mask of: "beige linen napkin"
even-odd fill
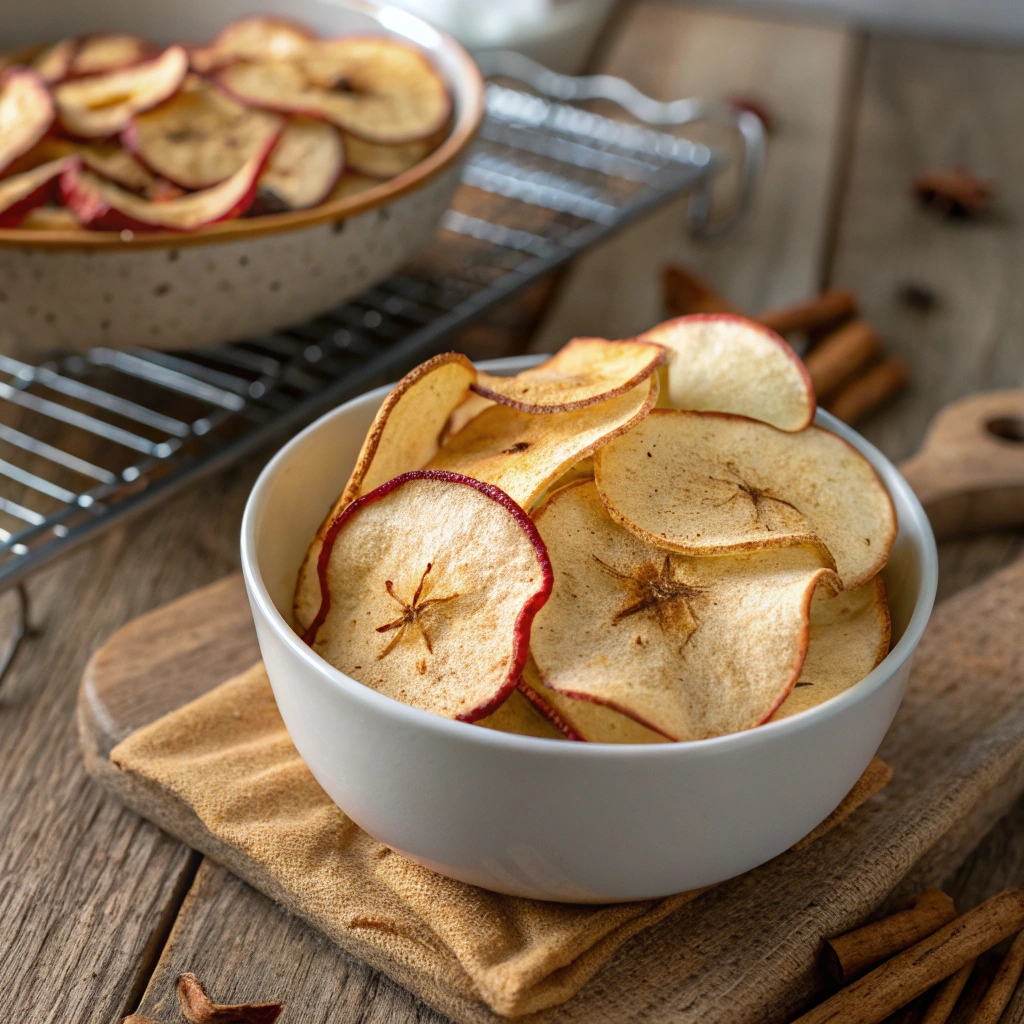
[[[372,951],[375,964],[398,978],[416,978],[418,993],[430,1003],[446,1005],[452,996],[483,1002],[501,1016],[520,1016],[560,1004],[575,995],[625,941],[699,895],[697,890],[663,899],[612,905],[568,905],[499,895],[439,875],[409,861],[368,836],[331,802],[298,756],[281,719],[261,663],[196,700],[132,734],[110,753],[112,764],[136,778],[161,787],[186,803],[215,837],[255,863],[275,897],[342,946]],[[808,839],[825,832],[886,784],[892,772],[877,759],[841,806]]]

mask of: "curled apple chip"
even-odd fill
[[[61,126],[72,135],[83,138],[112,137],[124,130],[135,115],[158,105],[178,91],[185,79],[188,69],[188,57],[182,46],[172,45],[155,58],[117,71],[67,80],[55,87],[54,97]]]
[[[243,105],[204,83],[197,83],[194,87],[181,91],[159,106],[136,115],[122,134],[123,144],[154,172],[185,189],[200,190],[214,186],[232,175],[275,134],[282,130],[283,121],[280,116]]]
[[[61,175],[61,192],[64,203],[86,227],[98,230],[167,231],[192,231],[212,223],[237,216],[249,208],[255,195],[259,175],[275,140],[271,138],[230,177],[217,186],[164,201],[152,201],[138,196],[79,166],[71,166]]]
[[[289,119],[259,179],[259,191],[271,194],[279,207],[294,210],[305,209],[319,204],[330,195],[340,176],[345,164],[345,150],[340,133],[332,125],[320,120],[294,115]]]
[[[45,83],[52,85],[62,81],[71,73],[72,64],[79,47],[79,40],[74,37],[65,37],[45,47],[36,54],[32,60],[31,67]]]
[[[0,173],[7,171],[16,160],[34,149],[49,129],[54,119],[54,106],[45,84],[37,74],[26,69],[14,67],[0,74]]]
[[[691,555],[712,555],[795,545],[813,547],[851,589],[869,580],[884,566],[895,538],[897,525],[893,503],[873,467],[852,445],[816,425],[798,433],[787,433],[766,424],[728,414],[656,410],[640,426],[601,450],[595,457],[595,478],[602,498],[614,519],[639,537],[664,548]]]
[[[545,362],[511,377],[500,377],[480,372],[473,390],[479,395],[527,413],[551,413],[581,409],[607,400],[632,389],[651,376],[665,357],[665,350],[659,345],[641,341],[610,341],[594,338],[577,338],[572,340]]]
[[[442,438],[443,441],[462,430],[468,423],[486,409],[494,405],[494,402],[479,395],[471,393],[465,399],[452,413],[445,427]]]
[[[0,181],[0,227],[5,228],[19,226],[33,209],[43,206],[56,196],[59,178],[68,168],[75,165],[73,157],[57,160]]]
[[[472,722],[491,714],[512,693],[527,658],[532,621],[552,591],[551,567],[543,544],[528,515],[499,489],[456,474],[419,471],[398,476],[350,504],[328,527],[318,565],[322,604],[303,639],[334,667],[384,695],[444,717]]]
[[[257,15],[236,20],[224,28],[210,45],[194,49],[190,56],[192,67],[200,73],[207,73],[232,62],[240,60],[274,60],[291,58],[303,52],[315,37],[302,25],[281,17],[270,17]]]
[[[134,35],[119,33],[90,35],[80,40],[75,53],[70,63],[69,74],[77,76],[91,75],[110,72],[132,66],[144,60],[151,52],[152,48],[146,40]]]
[[[345,131],[371,142],[392,144],[409,142],[434,135],[446,126],[450,113],[450,99],[443,81],[424,55],[411,47],[380,37],[354,37],[315,41],[301,54],[286,60],[238,61],[219,71],[218,82],[241,101],[268,109],[323,118]]]
[[[432,138],[397,144],[384,144],[369,142],[356,136],[347,133],[345,139],[346,166],[356,173],[379,179],[390,179],[408,170],[420,162],[435,149],[441,140]]]
[[[613,439],[634,427],[648,415],[657,400],[657,378],[653,374],[633,388],[606,401],[567,412],[531,414],[503,404],[495,404],[479,414],[456,434],[448,438],[428,464],[428,468],[451,470],[494,484],[501,488],[523,507],[530,509],[549,485],[582,460]]]
[[[503,732],[559,740],[576,737],[566,735],[564,730],[569,728],[555,724],[558,720],[557,713],[545,705],[543,711],[517,686],[497,709],[489,715],[476,721],[475,725]]]
[[[474,365],[461,353],[440,353],[416,367],[403,377],[385,399],[377,413],[364,441],[352,473],[341,495],[317,531],[299,574],[293,605],[294,622],[303,630],[308,626],[320,605],[320,591],[316,567],[323,539],[330,524],[350,502],[402,473],[422,469],[438,450],[439,437],[451,412],[465,398],[476,375]]]
[[[584,481],[557,491],[533,516],[548,551],[555,577],[551,598],[535,619],[531,647],[538,670],[546,686],[573,697],[607,705],[672,740],[694,740],[741,731],[765,722],[788,695],[799,675],[807,649],[810,603],[817,587],[839,592],[839,578],[805,548],[771,549],[733,557],[691,558],[657,548],[619,526],[608,516],[594,483]]]
[[[667,369],[669,405],[677,409],[735,413],[765,422],[786,431],[801,431],[812,423],[816,407],[813,387],[803,363],[785,340],[767,328],[750,320],[731,314],[696,314],[667,321],[639,337],[662,345],[670,352]]]
[[[791,693],[770,719],[776,721],[816,706],[838,695],[868,675],[889,653],[891,625],[884,584],[879,576],[862,586],[833,596],[823,591],[816,593],[811,605],[808,651],[800,676]]]

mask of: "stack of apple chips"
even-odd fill
[[[881,577],[897,528],[893,503],[874,469],[848,442],[813,423],[816,399],[803,366],[785,340],[754,322],[728,314],[674,319],[632,340],[574,339],[545,363],[510,378],[490,376],[456,353],[441,354],[411,371],[386,398],[373,423],[347,486],[312,541],[297,583],[293,617],[306,642],[333,666],[382,694],[445,717],[532,736],[621,743],[686,741],[734,733],[809,709],[841,693],[867,675],[889,652],[890,619]]]
[[[191,231],[232,217],[300,210],[352,195],[409,170],[433,151],[447,135],[452,105],[444,81],[422,52],[390,38],[366,36],[321,39],[297,23],[258,15],[231,23],[208,47],[156,46],[134,35],[112,34],[76,37],[0,56],[0,227]]]

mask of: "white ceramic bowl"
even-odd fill
[[[562,901],[612,901],[656,897],[720,882],[767,861],[807,834],[837,806],[867,766],[896,713],[907,683],[912,657],[932,609],[937,581],[936,547],[926,515],[909,487],[889,461],[855,432],[822,412],[816,421],[850,441],[873,463],[891,493],[899,518],[899,534],[884,575],[892,611],[895,644],[889,656],[869,676],[834,700],[796,716],[739,734],[681,744],[629,746],[564,742],[509,735],[441,718],[386,698],[331,667],[303,643],[288,623],[295,577],[311,536],[346,481],[369,423],[389,388],[379,388],[332,411],[290,441],[264,469],[249,498],[242,526],[242,564],[262,653],[280,711],[299,752],[329,796],[367,832],[405,855],[442,873],[499,892]],[[534,360],[518,358],[484,365],[493,372],[515,372]]]
[[[416,167],[359,195],[298,212],[221,222],[188,234],[157,232],[122,237],[116,232],[0,229],[0,349],[28,355],[57,347],[81,350],[96,345],[184,349],[234,340],[296,324],[354,297],[390,274],[433,237],[457,187],[461,167],[482,115],[483,84],[474,62],[455,40],[403,10],[362,0],[95,0],[73,4],[63,0],[4,0],[0,44],[11,47],[67,35],[101,31],[131,31],[161,43],[210,40],[228,21],[251,13],[283,13],[326,35],[373,33],[403,38],[425,49],[448,82],[454,101],[452,130],[445,143]]]

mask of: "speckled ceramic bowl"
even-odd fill
[[[163,232],[125,236],[107,232],[0,229],[0,347],[24,354],[62,348],[150,346],[165,349],[193,348],[274,330],[309,318],[353,297],[382,279],[430,240],[458,185],[460,168],[482,115],[483,85],[475,63],[456,41],[405,11],[360,0],[184,0],[92,0],[87,4],[69,4],[59,0],[6,0],[0,40],[6,47],[84,32],[129,31],[162,42],[210,39],[232,19],[255,13],[284,13],[326,35],[370,32],[403,38],[425,49],[446,78],[455,101],[451,135],[433,154],[409,171],[356,196],[302,211],[214,224],[188,235]]]

